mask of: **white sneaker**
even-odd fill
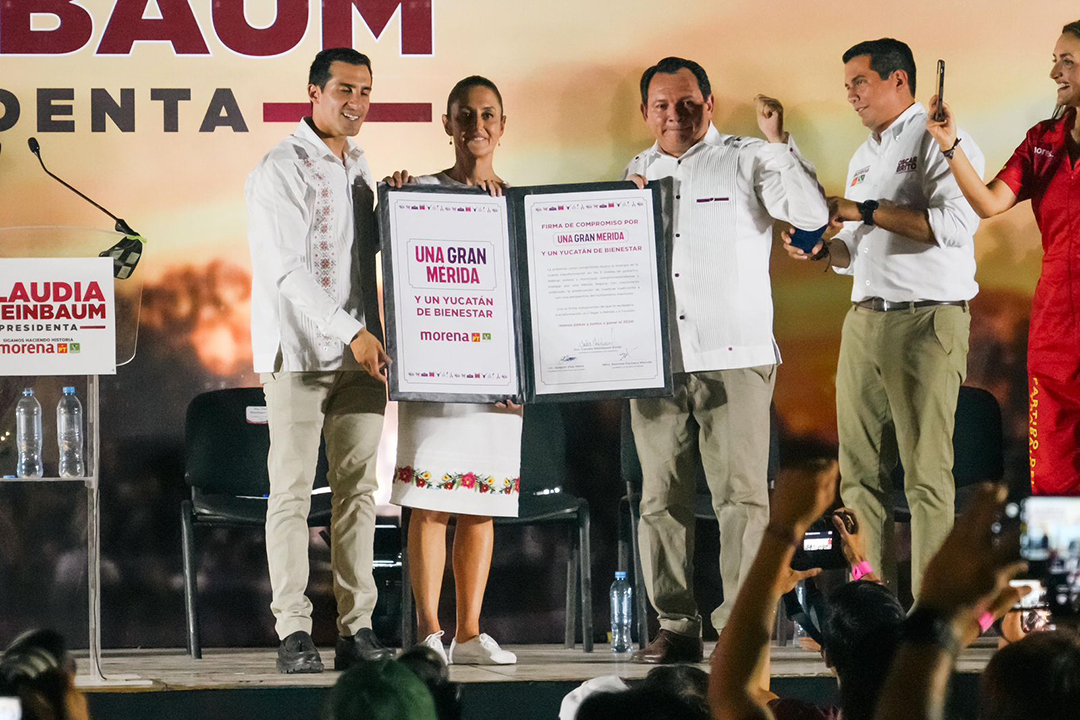
[[[487,634],[481,633],[478,637],[460,644],[453,640],[450,647],[449,658],[451,663],[460,664],[492,664],[499,665],[514,664],[518,661],[516,655],[509,651],[501,649],[497,642]]]
[[[444,631],[440,631],[429,635],[418,645],[429,647],[436,652],[444,664],[449,664],[449,662],[446,651],[441,641]]]

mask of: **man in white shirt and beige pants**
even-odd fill
[[[670,176],[674,181],[673,207],[668,218],[672,235],[670,287],[673,295],[671,324],[674,397],[631,400],[633,432],[643,470],[640,540],[643,569],[650,601],[660,617],[660,634],[633,659],[647,663],[694,662],[702,660],[701,617],[693,596],[694,508],[697,455],[704,467],[721,533],[720,568],[725,602],[710,616],[716,630],[722,629],[769,520],[767,476],[770,436],[770,407],[779,355],[772,333],[773,316],[769,270],[773,221],[780,220],[811,231],[828,224],[828,208],[812,167],[802,159],[783,127],[783,109],[777,101],[758,96],[758,124],[768,141],[720,134],[711,124],[714,101],[706,72],[696,62],[668,57],[646,71],[641,79],[642,115],[657,142],[630,162],[625,175],[639,185]]]
[[[912,517],[912,591],[919,594],[923,571],[953,526],[955,494],[952,439],[958,391],[965,377],[970,319],[968,301],[976,295],[974,237],[979,221],[954,180],[943,152],[927,131],[927,110],[913,99],[917,80],[911,48],[899,41],[887,38],[857,44],[844,53],[846,97],[872,134],[851,159],[844,198],[831,198],[835,211],[833,228],[840,231],[827,241],[828,253],[815,248],[815,259],[827,257],[835,271],[853,276],[852,305],[844,322],[836,384],[842,498],[863,523],[869,562],[895,592],[897,577],[891,475],[899,457],[905,471],[904,485]],[[958,140],[981,176],[985,157],[970,136],[960,129]],[[787,252],[802,259],[808,256],[786,243]]]
[[[264,158],[248,178],[246,189],[252,269],[252,336],[254,367],[264,385],[271,442],[268,461],[270,489],[266,522],[266,544],[279,646],[277,664],[280,673],[321,672],[324,666],[310,636],[312,604],[305,595],[309,572],[307,519],[321,436],[325,436],[332,498],[331,558],[338,611],[335,669],[344,670],[358,660],[389,656],[370,628],[377,593],[373,575],[375,465],[385,406],[385,355],[380,339],[366,328],[368,323],[377,330],[377,306],[365,324],[364,301],[374,287],[363,287],[359,269],[370,258],[361,256],[357,226],[370,223],[373,176],[360,148],[352,141],[367,115],[372,79],[370,60],[353,49],[337,48],[319,52],[310,68],[308,92],[313,114]],[[373,254],[373,239],[367,238],[369,254]]]

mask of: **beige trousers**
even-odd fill
[[[340,634],[348,636],[370,625],[377,596],[372,570],[375,521],[376,459],[386,401],[384,386],[361,371],[343,372],[282,372],[260,375],[266,399],[271,444],[268,459],[270,490],[265,533],[276,632],[281,640],[296,631],[311,632],[311,603],[305,594],[309,576],[309,532],[307,522],[321,436],[325,436],[332,499],[331,532],[331,560]]]
[[[970,315],[966,307],[940,306],[881,313],[853,306],[844,322],[837,375],[837,409],[842,498],[845,505],[855,510],[863,528],[869,562],[895,593],[897,576],[891,474],[899,458],[905,470],[905,491],[911,511],[912,551],[912,591],[917,598],[926,565],[939,548],[953,526],[955,496],[952,441],[958,392],[966,374]]]
[[[631,400],[632,428],[643,472],[639,544],[648,598],[658,614],[661,628],[683,635],[700,636],[701,618],[693,595],[696,477],[697,459],[700,455],[721,535],[719,566],[724,596],[723,603],[711,613],[711,622],[719,633],[728,620],[740,583],[756,553],[769,518],[767,477],[770,436],[770,410],[776,366],[770,366],[680,374],[674,376],[674,397]]]

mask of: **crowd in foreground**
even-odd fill
[[[592,679],[565,697],[559,720],[595,720],[617,718],[887,720],[945,719],[947,689],[959,652],[982,634],[992,620],[1010,619],[1023,591],[1009,583],[1025,566],[1018,558],[1018,536],[999,529],[1006,493],[1003,486],[982,484],[968,508],[929,565],[919,597],[910,613],[871,575],[836,587],[827,596],[822,624],[822,654],[840,685],[839,706],[817,707],[769,691],[769,641],[779,599],[797,583],[819,572],[790,569],[798,538],[835,502],[837,471],[832,462],[806,468],[782,481],[773,495],[769,528],[734,605],[731,620],[712,654],[710,675],[692,665],[661,665],[636,684],[614,676]],[[1002,624],[1002,646],[986,666],[981,682],[979,720],[1074,719],[1080,706],[1080,634],[1065,626],[1027,634]],[[327,720],[391,719],[456,720],[462,717],[459,687],[450,681],[445,661],[431,648],[416,645],[395,658],[359,662],[340,676],[320,713]],[[22,720],[87,720],[86,698],[74,687],[75,664],[59,634],[34,630],[15,640],[0,659],[0,703],[18,697]],[[846,528],[840,532],[849,563],[861,565],[861,538]]]
[[[979,720],[1074,719],[1080,709],[1080,637],[1073,628],[1049,626],[1026,635],[1015,610],[1024,590],[1009,584],[1023,570],[1017,533],[1001,530],[1001,513],[1007,496],[1004,486],[981,485],[972,502],[929,565],[916,603],[908,613],[872,572],[834,588],[826,597],[821,625],[822,656],[839,683],[839,705],[822,707],[778,696],[770,690],[769,643],[778,601],[799,582],[820,573],[816,570],[798,572],[790,567],[797,543],[805,531],[832,506],[836,494],[837,470],[832,463],[808,468],[779,485],[772,499],[771,518],[765,537],[734,604],[730,620],[712,654],[710,677],[696,676],[691,666],[656,668],[666,682],[652,676],[633,688],[616,677],[591,680],[565,699],[560,720],[595,720],[601,718],[712,718],[727,720],[926,720],[950,717],[946,710],[947,690],[959,653],[995,624],[1001,645],[984,670],[980,683]],[[852,569],[864,566],[862,539],[842,522],[835,523]]]

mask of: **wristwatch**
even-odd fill
[[[918,645],[934,645],[953,656],[957,655],[960,650],[960,641],[947,618],[940,612],[932,609],[916,607],[904,621],[901,630],[901,640],[906,643]]]
[[[867,200],[856,204],[861,216],[863,223],[869,226],[874,226],[873,215],[879,206],[879,202],[876,200]]]

